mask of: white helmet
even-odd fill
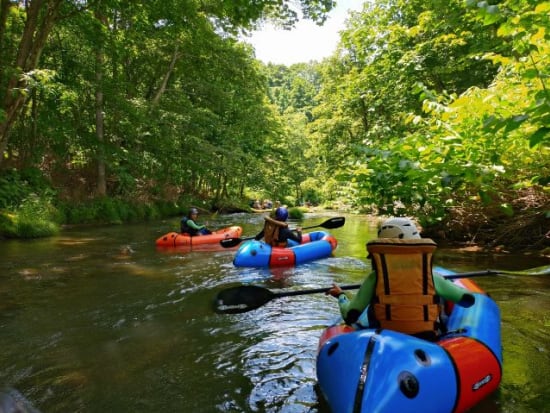
[[[410,219],[406,218],[392,218],[387,220],[383,223],[378,231],[378,238],[388,238],[411,239],[421,239],[420,235],[415,225]]]

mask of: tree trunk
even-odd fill
[[[2,65],[2,73],[9,73],[4,68],[17,69],[16,73],[12,74],[8,80],[0,111],[4,112],[5,116],[4,120],[0,125],[0,166],[2,165],[3,155],[7,148],[10,129],[17,119],[26,99],[25,94],[18,91],[27,89],[27,82],[25,77],[36,68],[42,51],[49,35],[58,18],[58,12],[64,0],[34,0],[26,2],[26,19],[24,29],[19,44],[15,62]],[[2,14],[10,8],[5,4],[6,0],[2,0]]]
[[[177,43],[176,46],[167,72],[166,72],[160,87],[153,99],[152,103],[155,107],[164,93],[170,77],[175,67],[179,55],[178,51],[179,47]]]
[[[103,77],[102,73],[103,55],[102,51],[98,51],[96,58],[97,67],[96,74],[96,92],[95,96],[96,104],[96,136],[99,143],[97,155],[97,183],[96,190],[98,196],[106,196],[106,171],[104,155],[104,122],[103,109],[104,109],[103,98],[102,83]]]
[[[103,82],[103,73],[105,57],[104,54],[104,38],[101,34],[96,51],[96,82],[95,105],[96,135],[98,142],[98,150],[96,155],[97,159],[97,175],[96,196],[106,196],[107,192],[106,187],[106,177],[105,154],[104,145],[105,141],[104,126],[104,105]],[[107,26],[107,19],[100,11],[96,11],[95,16],[104,28]]]

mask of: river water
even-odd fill
[[[307,289],[359,282],[370,269],[364,246],[367,240],[375,237],[375,222],[367,216],[347,215],[345,227],[329,230],[340,241],[333,257],[293,268],[281,270],[235,268],[232,264],[233,250],[219,248],[207,250],[156,250],[154,240],[178,227],[178,219],[135,225],[67,229],[58,237],[31,241],[9,240],[0,242],[0,385],[16,388],[41,412],[329,412],[316,387],[315,362],[317,342],[323,328],[336,321],[338,314],[336,300],[321,293],[276,299],[253,311],[244,314],[222,315],[212,312],[212,302],[218,290],[244,282],[272,289]],[[501,306],[504,373],[500,389],[473,412],[550,412],[550,391],[547,384],[550,371],[550,277],[494,276],[476,280]],[[480,254],[438,249],[435,263],[459,272],[486,269],[517,270],[550,264],[549,260],[510,253]],[[255,235],[262,227],[262,214],[217,215],[209,224],[243,226],[243,236]],[[316,225],[337,214],[307,214],[300,226]]]

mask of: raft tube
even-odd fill
[[[189,247],[199,245],[214,244],[218,244],[221,240],[229,238],[237,238],[241,236],[242,232],[242,227],[238,226],[232,226],[212,232],[212,234],[191,236],[188,234],[184,234],[176,232],[171,232],[164,235],[156,240],[156,246],[165,248],[178,247]]]
[[[236,267],[272,267],[295,266],[318,259],[329,257],[337,246],[337,241],[330,233],[323,231],[317,231],[309,233],[303,234],[301,245],[289,239],[290,246],[284,248],[278,247],[272,247],[264,242],[252,240],[242,244],[236,253],[233,263]]]
[[[499,308],[493,300],[481,291],[472,280],[455,280],[454,282],[472,291],[476,301],[469,309],[454,304],[446,326],[449,332],[434,343],[391,330],[371,329],[356,330],[344,325],[332,326],[325,330],[320,339],[317,358],[317,377],[322,392],[333,412],[420,412],[427,413],[466,412],[498,388],[502,374],[502,356]],[[437,273],[444,275],[452,273],[443,269]]]

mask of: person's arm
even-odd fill
[[[452,302],[464,307],[470,307],[475,301],[475,297],[467,290],[457,285],[451,281],[446,279],[438,274],[433,275],[434,282],[434,286],[437,294],[441,297]]]
[[[297,227],[294,231],[287,229],[288,233],[288,239],[290,239],[300,244],[301,244],[302,240],[302,232],[301,228]]]
[[[193,229],[197,230],[201,230],[201,229],[205,228],[205,225],[197,225],[193,220],[189,219],[187,222],[187,226],[188,226]]]
[[[278,239],[276,239],[280,242],[284,242],[290,239],[291,240],[298,242],[295,235],[291,230],[286,227],[281,227],[279,230]]]
[[[355,295],[349,292],[344,292],[339,286],[335,285],[329,290],[328,294],[338,298],[338,303],[341,314],[348,325],[356,321],[361,314],[370,303],[374,294],[376,279],[376,274],[372,271],[365,279],[358,291]]]
[[[260,233],[259,233],[255,236],[255,240],[261,240],[264,236],[264,229],[262,229]]]

